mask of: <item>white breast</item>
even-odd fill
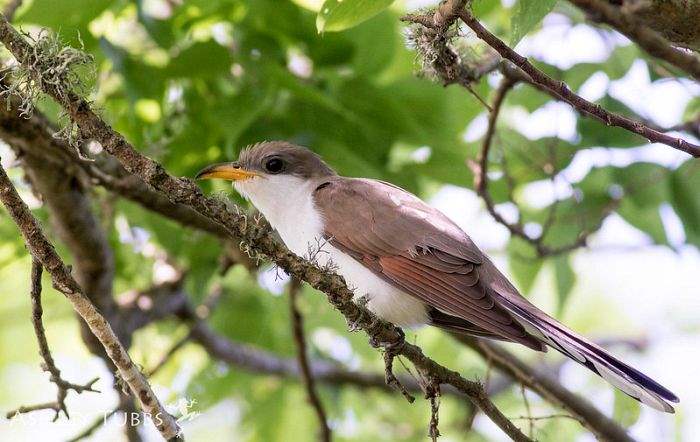
[[[366,295],[369,299],[368,308],[379,316],[398,325],[407,327],[425,324],[428,320],[425,304],[383,280],[354,259],[323,240],[323,220],[320,213],[314,205],[312,196],[313,188],[301,179],[286,175],[276,175],[263,178],[255,178],[235,183],[235,188],[252,202],[278,232],[284,242],[291,251],[298,255],[315,260],[321,266],[331,264],[346,281],[357,297]]]

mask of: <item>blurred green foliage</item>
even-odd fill
[[[416,53],[406,47],[399,18],[403,2],[346,0],[194,0],[181,2],[136,0],[26,0],[15,21],[30,32],[40,26],[50,28],[72,45],[80,45],[95,58],[94,93],[91,97],[109,122],[142,150],[160,161],[175,175],[191,176],[205,164],[234,159],[241,147],[260,140],[285,139],[313,148],[342,174],[384,179],[427,198],[444,183],[471,188],[473,177],[465,162],[476,157],[480,140],[466,142],[467,127],[486,110],[472,95],[457,87],[445,87],[417,74]],[[645,144],[638,136],[578,116],[575,141],[553,138],[528,139],[502,119],[493,152],[491,189],[498,204],[518,198],[523,224],[545,225],[551,209],[556,214],[543,242],[551,248],[568,244],[586,230],[597,229],[606,208],[619,191],[625,197],[615,212],[657,244],[668,244],[659,209],[668,201],[681,219],[688,242],[700,246],[700,175],[697,164],[687,162],[675,170],[651,162],[594,168],[572,186],[572,195],[546,207],[531,207],[521,197],[527,185],[546,181],[569,165],[580,152],[593,147],[630,148]],[[232,396],[243,409],[243,440],[308,440],[316,426],[299,384],[226,368],[204,357],[185,389],[204,409]],[[407,405],[399,395],[325,387],[320,390],[341,440],[425,440],[428,406]],[[228,337],[292,357],[285,296],[272,295],[242,268],[236,268],[223,280],[229,295],[211,318],[214,327]],[[148,234],[148,240],[188,270],[187,290],[200,300],[214,281],[220,245],[202,232],[184,232],[180,226],[131,203],[120,200],[114,208],[114,219],[122,219],[133,234],[136,228]],[[0,276],[9,300],[1,305],[0,364],[34,360],[26,317],[24,296],[26,255],[13,224],[4,216],[0,218]],[[309,294],[302,299],[314,357],[335,360],[323,343],[329,336],[353,349],[342,362],[360,368],[380,370],[380,360],[361,335],[347,333],[345,324],[320,297]],[[507,248],[511,270],[520,288],[527,293],[544,267],[551,266],[560,313],[576,280],[568,256],[538,259],[529,243],[513,238]],[[520,1],[508,9],[495,0],[475,0],[475,13],[505,40],[516,42],[536,28],[557,1]],[[577,90],[593,75],[601,72],[610,79],[620,79],[636,60],[647,59],[633,45],[617,46],[603,63],[579,63],[566,70],[538,61],[538,67]],[[116,293],[149,286],[153,256],[146,256],[112,225],[109,239],[116,253]],[[425,331],[419,340],[427,353],[466,375],[484,375],[484,364],[436,331]],[[478,432],[463,433],[464,405],[446,397],[441,410],[440,429],[453,440],[485,440]],[[551,97],[521,84],[507,97],[506,108],[533,113],[551,101]],[[537,423],[544,440],[575,440],[582,431],[575,421],[553,419]],[[515,388],[495,398],[508,416],[522,414],[522,399]],[[638,417],[637,403],[616,396],[615,416],[628,426]],[[180,332],[177,325],[164,323],[139,335],[139,342]],[[597,101],[606,108],[639,119],[633,110],[606,94]],[[486,98],[495,84],[484,77],[474,89]],[[44,101],[40,107],[58,122],[60,118],[54,105]],[[156,379],[165,384],[172,382],[178,370],[166,370]],[[475,60],[479,44],[466,38],[474,47],[465,52]],[[689,115],[698,114],[698,99],[688,105]],[[224,191],[222,183],[206,184],[212,192]],[[193,360],[178,356],[173,363],[187,366]],[[97,200],[107,201],[104,191],[97,191]]]

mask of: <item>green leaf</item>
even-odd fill
[[[137,0],[136,4],[137,8],[137,16],[140,23],[141,23],[148,34],[160,47],[169,48],[176,42],[173,24],[168,20],[164,20],[153,17],[144,12],[144,4],[147,0]]]
[[[614,402],[613,419],[624,427],[629,427],[636,423],[639,418],[641,410],[641,405],[640,403],[619,390],[615,389],[614,392]]]
[[[352,27],[378,14],[392,4],[394,0],[326,0],[321,9],[317,17],[316,25],[319,33],[327,32],[341,31]]]
[[[113,44],[105,38],[100,38],[99,45],[104,55],[112,62],[113,70],[122,76],[124,83],[124,90],[127,96],[130,100],[135,102],[140,98],[152,98],[159,99],[162,95],[165,89],[165,77],[161,69],[146,64],[141,61],[136,59],[123,49]]]
[[[232,62],[230,52],[225,48],[214,41],[210,40],[205,42],[198,42],[183,50],[175,57],[171,61],[165,70],[167,74],[173,77],[211,78],[223,75],[228,72]]]
[[[318,12],[321,8],[324,2],[324,0],[292,0],[292,2],[298,5],[311,11]]]
[[[675,211],[683,223],[685,231],[687,242],[700,246],[700,194],[697,190],[700,186],[700,169],[696,160],[690,160],[687,161],[672,174],[670,181],[671,203]]]
[[[669,175],[670,171],[662,166],[650,163],[635,163],[623,168],[614,168],[616,181],[623,185],[626,193],[617,211],[627,222],[651,236],[656,244],[669,244],[659,210],[661,205],[670,199]]]
[[[511,46],[515,46],[525,35],[535,28],[539,23],[553,8],[558,0],[520,0],[516,3],[511,20]]]
[[[111,1],[107,0],[78,0],[66,1],[44,0],[34,0],[28,8],[20,10],[20,14],[16,20],[20,22],[31,23],[50,28],[56,31],[62,30],[75,32],[75,28],[81,30],[85,28],[89,22],[100,14],[105,9],[110,5]]]
[[[570,255],[566,254],[553,257],[555,283],[557,294],[557,308],[558,314],[561,314],[568,298],[575,284],[576,276],[572,268],[570,260]]]
[[[684,111],[683,118],[685,120],[691,120],[700,117],[700,97],[693,97],[688,103]]]
[[[543,261],[535,255],[533,248],[522,239],[516,237],[512,237],[508,244],[507,249],[509,261],[509,267],[522,293],[527,294],[532,288],[537,276],[543,265]]]
[[[640,52],[638,47],[635,45],[619,46],[611,53],[606,62],[601,65],[599,63],[597,66],[604,71],[611,81],[621,78],[628,73],[630,68],[635,60],[639,59]]]
[[[355,43],[355,48],[352,61],[354,69],[358,74],[375,75],[380,72],[391,63],[398,49],[403,50],[402,38],[399,31],[394,24],[396,20],[395,15],[385,11],[372,20],[366,22],[342,34]],[[328,40],[327,36],[322,40]]]
[[[635,204],[630,199],[624,198],[617,210],[618,214],[624,218],[628,222],[635,227],[650,235],[655,244],[668,244],[664,226],[657,206],[639,206]]]
[[[501,2],[498,0],[473,0],[471,4],[472,12],[475,17],[483,18],[487,15],[501,7]]]

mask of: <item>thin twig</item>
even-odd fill
[[[289,285],[288,293],[289,295],[289,304],[292,332],[296,349],[297,359],[299,365],[302,383],[306,391],[308,401],[314,410],[318,420],[320,429],[319,434],[319,441],[328,442],[332,440],[332,433],[328,424],[328,420],[326,411],[316,389],[315,380],[310,368],[307,352],[307,346],[303,323],[303,317],[297,305],[298,296],[301,288],[300,282],[293,278]]]
[[[553,218],[547,221],[540,234],[534,237],[527,234],[520,218],[514,222],[508,222],[496,209],[494,201],[489,190],[488,161],[490,151],[496,131],[499,114],[507,94],[517,82],[509,77],[504,77],[496,91],[492,104],[492,110],[489,115],[487,131],[483,138],[482,146],[477,161],[468,163],[474,174],[474,187],[476,192],[483,200],[487,210],[496,221],[507,228],[512,235],[520,238],[531,244],[539,257],[554,256],[585,246],[589,237],[596,229],[582,230],[578,237],[570,243],[555,247],[551,247],[545,244],[546,236],[549,227],[547,224],[552,222]],[[619,202],[616,198],[604,208],[601,221],[614,210]],[[555,216],[552,211],[549,216]]]
[[[527,420],[532,424],[537,421],[554,419],[563,418],[577,420],[574,416],[562,413],[554,414],[540,416],[532,416],[528,415],[524,416],[511,417],[512,420]]]
[[[528,416],[528,433],[529,437],[533,438],[534,428],[534,423],[532,419],[532,414],[530,404],[528,399],[526,395],[525,386],[524,384],[521,384],[520,387],[522,397],[526,412],[526,416]]]
[[[687,73],[696,80],[700,80],[700,59],[694,52],[677,49],[665,38],[647,25],[640,22],[634,15],[627,13],[621,8],[606,1],[596,0],[569,0],[574,4],[591,15],[594,20],[608,24],[635,42],[650,55],[662,59]]]
[[[593,433],[598,439],[613,442],[634,442],[624,428],[598,410],[586,400],[563,387],[555,378],[543,372],[532,368],[500,346],[487,340],[470,337],[463,335],[451,334],[455,339],[471,348],[486,359],[490,360],[497,369],[510,376],[547,401],[564,409],[583,426]]]
[[[53,421],[57,420],[62,411],[67,418],[70,418],[65,402],[68,392],[72,390],[79,394],[86,391],[93,392],[100,392],[92,387],[100,378],[96,378],[83,385],[74,384],[63,379],[59,370],[51,354],[42,320],[43,310],[41,301],[42,285],[41,280],[43,268],[41,263],[33,257],[31,269],[31,285],[32,321],[39,347],[39,353],[43,360],[42,369],[50,374],[50,381],[56,385],[57,389],[56,401],[29,406],[23,406],[6,414],[8,420],[19,414],[46,409],[52,409],[55,413]]]
[[[415,15],[407,15],[402,18],[404,21],[416,23],[444,35],[458,16],[475,34],[503,57],[508,60],[527,74],[527,82],[550,93],[557,98],[568,103],[584,115],[595,118],[609,126],[617,126],[642,136],[651,142],[659,142],[687,153],[695,157],[700,156],[700,146],[694,144],[679,138],[668,135],[648,126],[643,123],[606,110],[599,105],[590,102],[572,92],[564,82],[553,79],[532,65],[528,60],[517,53],[496,36],[485,29],[465,6],[466,2],[462,0],[444,0],[433,14]],[[454,63],[448,69],[455,69]]]
[[[440,80],[444,86],[455,84],[462,86],[484,106],[490,111],[490,106],[477,94],[472,85],[485,75],[497,69],[499,62],[499,57],[488,57],[477,63],[462,63],[461,58],[456,49],[450,43],[451,39],[457,34],[449,29],[457,19],[456,9],[439,6],[432,15],[419,16],[415,15],[407,15],[403,20],[424,25],[419,28],[409,28],[408,38],[422,56],[424,65],[424,72]],[[458,0],[456,7],[463,7],[466,1]]]
[[[393,363],[396,356],[389,351],[385,351],[384,354],[385,376],[385,381],[387,385],[395,389],[400,392],[409,403],[413,403],[415,400],[415,398],[408,390],[404,385],[396,376],[393,372]]]
[[[562,81],[556,81],[530,63],[527,59],[517,53],[496,36],[488,31],[468,10],[463,9],[459,12],[459,16],[465,24],[473,30],[477,36],[498,52],[502,57],[509,60],[526,73],[534,83],[550,91],[582,113],[593,117],[607,125],[619,127],[642,136],[651,142],[659,142],[687,153],[695,157],[700,157],[700,147],[682,139],[668,135],[652,128],[640,122],[606,110],[599,105],[590,102],[576,94]]]
[[[54,287],[68,298],[75,310],[87,324],[91,331],[104,347],[108,355],[119,371],[120,377],[126,382],[144,410],[161,421],[155,425],[166,440],[177,439],[180,435],[180,429],[173,417],[166,411],[153,392],[150,386],[133,362],[109,324],[88,298],[84,294],[66,266],[44,234],[40,226],[18,194],[4,169],[0,165],[0,199],[23,235],[26,244],[32,256],[39,261],[51,276]]]
[[[428,434],[432,441],[433,442],[437,442],[437,438],[440,437],[440,432],[438,428],[439,420],[439,416],[440,398],[441,394],[440,389],[440,384],[432,381],[430,381],[426,386],[426,398],[429,399],[431,408],[431,416],[429,424],[429,430]]]
[[[405,342],[399,328],[385,321],[379,319],[365,308],[357,305],[353,302],[354,295],[341,277],[328,269],[321,269],[312,263],[291,253],[274,239],[268,226],[249,221],[240,211],[231,211],[227,204],[217,199],[205,197],[192,180],[174,178],[158,163],[137,151],[123,136],[115,131],[95,113],[88,102],[74,91],[47,81],[38,81],[38,85],[64,109],[78,129],[82,139],[93,139],[101,144],[103,149],[118,159],[127,171],[138,176],[147,183],[165,194],[171,201],[188,205],[197,212],[224,226],[231,236],[240,240],[242,245],[257,255],[268,257],[289,274],[307,282],[313,287],[325,293],[329,302],[341,312],[350,323],[354,322],[374,340],[383,346],[395,348],[397,353],[404,356],[424,372],[429,373],[441,383],[450,384],[465,394],[498,426],[510,437],[517,441],[530,441],[493,403],[479,383],[469,381],[456,372],[445,367],[425,356],[418,346]],[[7,21],[4,16],[0,16],[0,39],[23,67],[39,78],[46,74],[35,67],[32,60],[35,49]]]
[[[194,336],[191,329],[185,336],[179,339],[164,353],[156,364],[144,373],[148,379],[155,375],[171,360],[174,355],[188,343],[192,341]],[[223,288],[221,284],[217,282],[201,304],[191,310],[193,315],[202,320],[206,319],[219,301],[223,293]],[[82,432],[68,442],[76,442],[91,435],[95,430],[105,423],[107,419],[119,411],[123,411],[129,404],[123,401],[120,405],[104,416],[99,418]],[[220,267],[218,273],[220,277],[224,276],[234,263],[228,259],[228,255],[222,255],[220,262]],[[167,298],[177,296],[178,293],[173,293],[161,297]],[[126,430],[130,430],[131,425],[127,425]],[[146,292],[152,292],[155,290],[150,290]],[[175,303],[176,307],[180,303]]]

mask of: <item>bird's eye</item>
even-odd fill
[[[266,160],[264,166],[266,171],[273,174],[280,173],[284,167],[284,163],[282,159],[275,157]]]

